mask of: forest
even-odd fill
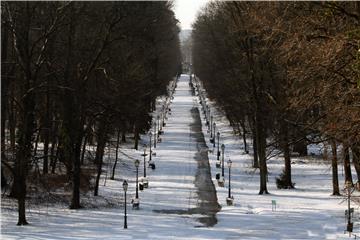
[[[216,1],[208,4],[199,15],[193,26],[192,39],[192,49],[194,72],[202,81],[210,98],[217,102],[225,112],[233,127],[243,139],[246,147],[246,137],[251,135],[253,148],[253,168],[260,168],[260,194],[267,193],[267,159],[280,154],[284,157],[284,169],[277,181],[278,188],[293,188],[291,169],[291,157],[294,151],[301,156],[307,155],[307,145],[311,143],[323,143],[331,161],[333,177],[333,194],[339,196],[338,159],[344,161],[345,180],[352,182],[350,157],[355,168],[358,182],[360,177],[360,6],[358,2],[225,2]]]
[[[6,184],[10,185],[10,196],[18,201],[18,225],[27,225],[25,203],[29,186],[41,182],[39,188],[46,189],[61,182],[70,182],[71,198],[68,204],[71,209],[80,209],[80,189],[89,184],[89,178],[96,174],[95,197],[98,193],[99,183],[105,146],[114,138],[118,144],[126,141],[126,137],[134,138],[134,149],[138,148],[139,135],[150,129],[152,120],[150,114],[154,108],[155,99],[159,96],[168,94],[167,87],[170,80],[178,73],[181,61],[178,34],[180,30],[174,15],[171,2],[64,2],[60,1],[46,2],[1,2],[1,140],[2,189]],[[96,155],[89,160],[85,155],[87,145],[94,145],[96,141]],[[59,172],[60,165],[65,168],[65,172]]]
[[[206,1],[195,17],[191,29],[183,29],[175,7],[183,0],[158,1],[1,1],[1,234],[7,239],[171,239],[344,239],[344,209],[349,235],[360,236],[358,225],[352,223],[360,221],[358,209],[350,208],[360,204],[360,2],[322,1],[263,2],[251,1]]]

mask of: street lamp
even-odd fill
[[[142,154],[143,158],[143,164],[144,170],[143,168],[144,173],[143,177],[146,178],[146,155],[147,157],[146,150],[146,145],[144,148],[144,153]]]
[[[223,144],[221,145],[222,153],[222,160],[220,165],[220,161],[219,160],[216,164],[217,169],[221,165],[222,170],[221,177],[219,172],[216,177],[218,180],[218,184],[220,187],[224,187],[225,182],[224,175],[224,155],[225,145]]]
[[[201,95],[200,97],[201,99],[202,109],[205,116],[205,119],[207,119],[206,115],[207,113],[206,105],[206,101],[204,97]]]
[[[160,133],[160,117],[161,116],[157,115],[158,129],[158,136]]]
[[[213,131],[214,135],[213,140],[213,146],[215,149],[215,141],[216,143],[215,139],[216,125],[215,121],[213,124]]]
[[[224,177],[224,157],[225,145],[223,144],[221,145],[222,155],[222,161],[221,159],[222,163],[222,177]]]
[[[231,171],[232,161],[229,159],[227,162],[228,167],[229,171],[229,178],[228,193],[228,198],[226,199],[227,201],[227,205],[232,205],[233,203],[233,197],[231,195]]]
[[[142,188],[148,188],[148,181],[146,175],[146,155],[147,157],[146,150],[146,145],[144,148],[144,153],[141,155],[144,157],[143,160],[143,168],[144,174],[142,180]],[[141,187],[140,190],[142,190]]]
[[[210,129],[210,142],[212,138],[212,127],[213,121],[213,117],[211,114],[210,119],[210,127],[209,125]]]
[[[219,147],[219,143],[220,133],[218,130],[217,135],[217,143],[218,141],[217,148],[217,160],[219,160],[220,154]]]
[[[209,120],[211,111],[209,106],[207,104],[206,108],[207,106],[207,118],[208,128],[210,131]]]
[[[165,127],[166,123],[165,125],[166,110],[166,107],[167,109],[166,102],[164,106],[163,104],[162,113],[162,127]]]
[[[155,129],[157,129],[156,125],[156,121],[154,121],[154,148],[156,148],[156,140],[157,130]]]
[[[149,152],[150,150],[149,155],[149,163],[152,159],[152,148],[151,150],[152,142],[151,144],[152,138],[152,133],[150,130],[149,134],[150,144],[150,148]]]
[[[125,197],[124,200],[124,229],[127,229],[127,211],[126,194],[128,188],[128,184],[126,180],[124,180],[123,183],[123,188]]]
[[[158,116],[158,122],[159,134],[159,136],[162,130],[162,113],[161,110]]]
[[[135,199],[133,199],[133,208],[138,209],[139,209],[139,205],[140,201],[139,203],[138,187],[138,171],[140,163],[140,161],[136,159],[135,161],[136,173],[136,192]]]
[[[136,173],[136,196],[137,200],[139,198],[138,193],[138,171],[140,163],[140,161],[136,159],[135,161]]]

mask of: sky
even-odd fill
[[[180,21],[180,25],[182,30],[187,29],[191,29],[191,25],[195,19],[196,17],[197,12],[205,5],[208,0],[175,0],[175,9],[174,7],[176,18]]]

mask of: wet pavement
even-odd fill
[[[196,209],[198,213],[206,215],[198,220],[207,226],[214,226],[217,222],[216,214],[221,208],[218,202],[216,191],[215,187],[212,180],[210,167],[208,155],[208,149],[206,145],[203,133],[202,133],[200,116],[198,108],[193,108],[191,111],[192,116],[194,121],[191,125],[191,135],[196,141],[196,145],[197,151],[194,158],[197,162],[198,166],[197,172],[195,178],[195,185],[197,188],[197,193],[200,200]]]

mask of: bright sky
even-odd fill
[[[175,0],[175,9],[174,7],[176,17],[180,22],[181,29],[191,29],[191,25],[195,20],[197,12],[205,5],[208,0]]]

